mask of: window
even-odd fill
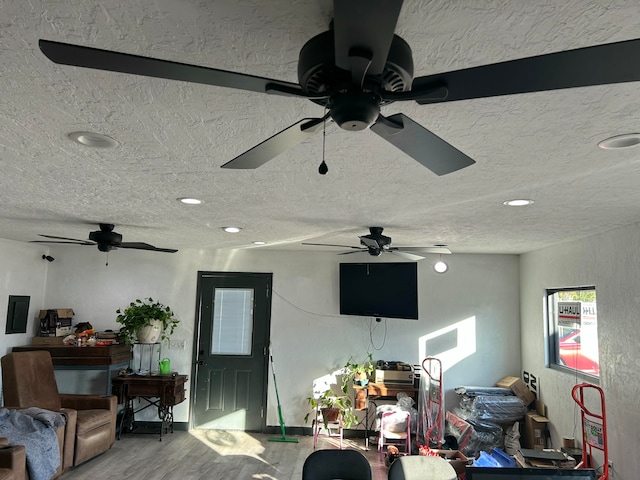
[[[251,355],[251,350],[253,330],[253,289],[215,288],[215,296],[211,350],[212,355]]]
[[[547,290],[548,346],[549,366],[576,373],[597,377],[599,373],[599,365],[596,294],[595,287],[576,287]]]

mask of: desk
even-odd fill
[[[113,373],[122,368],[127,368],[132,357],[132,351],[130,345],[119,344],[107,346],[85,346],[79,347],[73,346],[41,345],[19,346],[13,347],[12,351],[17,352],[23,351],[46,350],[51,354],[54,370],[98,370],[106,372],[106,377],[105,394],[110,396],[111,388],[110,381]]]
[[[135,414],[148,408],[154,406],[158,408],[158,416],[161,420],[160,436],[158,440],[162,441],[162,433],[173,433],[173,406],[182,402],[186,399],[184,386],[188,379],[188,375],[181,375],[174,373],[163,375],[136,375],[116,376],[111,379],[113,395],[117,396],[119,403],[124,404],[124,409],[121,416],[118,434],[118,440],[125,428],[130,432],[134,431]],[[133,402],[136,398],[145,402],[143,406],[135,410]]]
[[[370,382],[365,386],[354,386],[355,398],[354,406],[355,410],[365,410],[365,446],[368,450],[369,442],[369,401],[375,404],[374,400],[380,399],[387,400],[396,400],[399,393],[405,393],[417,403],[417,393],[418,389],[414,388],[413,384],[387,384]]]

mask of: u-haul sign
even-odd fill
[[[582,311],[581,306],[581,302],[558,302],[558,323],[562,325],[577,324],[581,324],[581,315]]]

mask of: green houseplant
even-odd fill
[[[116,310],[117,316],[116,321],[123,326],[120,329],[120,336],[126,343],[131,344],[137,340],[140,341],[139,336],[141,330],[148,329],[155,330],[156,335],[154,341],[149,343],[154,343],[159,338],[166,340],[170,338],[179,322],[171,308],[160,303],[149,297],[143,300],[137,299],[129,304],[126,308]]]
[[[342,383],[343,391],[350,382],[360,386],[366,386],[369,382],[371,376],[374,370],[374,365],[371,352],[369,353],[366,359],[361,362],[354,362],[352,358],[349,359],[343,368]]]
[[[342,387],[339,394],[330,389],[325,390],[320,396],[312,396],[307,398],[310,410],[305,416],[304,420],[307,423],[312,415],[314,416],[312,423],[312,428],[316,423],[315,415],[316,411],[320,410],[322,414],[322,418],[325,428],[328,428],[329,422],[337,420],[341,414],[343,428],[349,428],[358,424],[358,419],[354,411],[351,398],[347,393],[346,387]]]

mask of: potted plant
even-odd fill
[[[171,308],[160,303],[149,297],[143,300],[137,299],[129,304],[126,308],[116,310],[117,316],[116,321],[122,325],[120,329],[120,336],[126,343],[131,344],[137,341],[141,343],[156,343],[158,339],[167,340],[173,333],[175,328],[179,322]]]
[[[306,415],[304,419],[306,424],[313,413],[312,428],[316,421],[315,414],[317,410],[320,410],[325,428],[328,428],[329,422],[336,421],[341,415],[343,428],[349,428],[358,424],[358,419],[354,411],[352,401],[350,397],[347,393],[346,387],[344,386],[339,394],[330,389],[325,390],[320,396],[313,396],[306,398],[311,410]]]
[[[343,369],[342,381],[343,389],[344,390],[346,385],[352,382],[356,385],[361,386],[366,386],[369,382],[370,377],[374,370],[374,365],[371,352],[369,353],[365,361],[359,362],[354,362],[351,357],[345,365]]]

